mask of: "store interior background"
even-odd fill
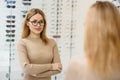
[[[46,15],[47,23],[47,33],[48,37],[53,38],[57,42],[60,55],[62,64],[63,66],[63,71],[59,74],[52,76],[52,80],[64,80],[64,75],[68,64],[71,58],[72,57],[79,54],[82,55],[84,55],[83,45],[84,41],[84,27],[86,14],[90,5],[96,1],[97,0],[0,0],[0,44],[0,80],[22,80],[23,77],[23,73],[20,66],[18,58],[18,54],[16,48],[16,46],[21,37],[22,25],[22,23],[24,19],[25,14],[29,9],[34,8],[39,8],[43,10]],[[120,0],[107,0],[112,2],[119,8],[120,6]],[[106,1],[104,0],[103,0],[101,1]]]

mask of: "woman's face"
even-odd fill
[[[44,26],[44,22],[43,18],[41,14],[35,14],[35,15],[31,17],[27,23],[28,27],[29,25],[30,32],[36,34],[40,34],[43,30]]]

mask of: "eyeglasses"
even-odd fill
[[[17,1],[10,1],[8,0],[7,3],[8,4],[12,3],[13,4],[17,3],[15,2]]]
[[[7,37],[15,37],[15,34],[6,34]]]
[[[27,12],[27,10],[22,10],[22,12],[21,10],[22,14],[23,19],[26,15],[25,15]]]
[[[53,35],[53,38],[60,38],[62,36],[60,35]]]
[[[31,5],[31,3],[27,3],[23,2],[23,5]]]
[[[6,30],[7,33],[11,33],[9,32],[15,33],[15,30]]]
[[[41,19],[38,23],[35,19],[34,21],[28,21],[31,22],[32,25],[34,26],[44,26],[44,21],[42,20]],[[38,25],[38,24],[39,24],[40,25]]]
[[[13,15],[8,15],[7,18],[11,18],[15,19],[15,16]]]
[[[16,26],[14,25],[6,25],[6,27],[10,28],[14,28]]]
[[[6,39],[7,42],[14,42],[16,40],[12,39]]]
[[[6,20],[7,23],[15,23],[15,20]]]
[[[25,1],[32,1],[30,0],[22,0]]]
[[[24,14],[22,15],[23,19],[26,15]]]
[[[7,8],[15,8],[17,6],[13,5],[7,5]]]

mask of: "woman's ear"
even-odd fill
[[[27,22],[27,26],[29,26],[29,22],[27,20],[26,24]]]

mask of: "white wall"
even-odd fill
[[[29,10],[31,8],[36,7],[41,9],[45,12],[47,20],[48,25],[47,26],[47,33],[48,37],[54,38],[56,40],[60,54],[61,60],[63,65],[63,69],[62,73],[54,76],[53,75],[52,80],[55,80],[55,76],[57,77],[57,80],[62,80],[64,79],[64,75],[68,64],[71,57],[79,54],[82,55],[84,55],[83,45],[84,41],[84,26],[86,15],[87,12],[89,8],[96,0],[32,0],[30,3],[32,4],[29,6],[23,5],[24,0],[0,0],[0,10],[1,8],[0,15],[1,13],[0,18],[0,42],[1,46],[0,51],[0,80],[8,80],[8,78],[11,80],[21,80],[22,78],[22,72],[21,68],[19,64],[18,57],[16,49],[16,45],[20,37],[22,29],[22,22],[24,18],[22,17],[23,13],[23,11]],[[13,20],[15,20],[15,23],[8,23],[5,21],[9,19],[5,17],[9,15],[14,15],[17,17]],[[7,35],[5,34],[15,34],[15,37],[12,37],[12,38],[16,40],[13,42],[6,42],[6,39],[11,39],[11,37],[10,38],[5,36]],[[7,1],[16,1],[16,3],[14,4],[7,4]],[[8,5],[14,5],[17,7],[13,8],[9,8],[5,7]],[[15,30],[15,33],[7,33],[6,30]],[[15,28],[9,28],[5,26],[8,25],[15,25]],[[52,36],[56,36],[56,35],[58,36],[59,34],[60,38],[55,38]],[[73,36],[73,38],[69,37],[72,36]],[[115,4],[117,3],[115,2],[114,2]],[[74,7],[71,6],[73,5]],[[56,21],[58,20],[59,22]],[[10,73],[10,78],[9,76]],[[11,61],[10,59],[11,57]]]

